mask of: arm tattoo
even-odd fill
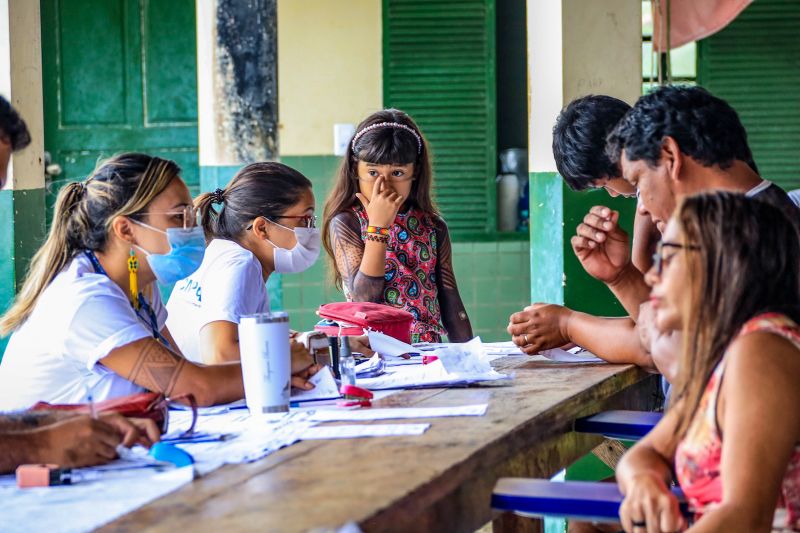
[[[357,219],[348,213],[340,213],[333,218],[330,228],[331,236],[331,241],[333,245],[336,265],[342,277],[343,283],[352,300],[356,301],[375,302],[382,303],[383,299],[384,280],[383,276],[369,276],[362,273],[360,268],[364,252],[364,243],[361,239],[360,226]]]
[[[437,253],[437,274],[438,296],[442,317],[443,324],[448,333],[448,341],[453,342],[465,342],[472,338],[473,333],[470,321],[459,293],[452,264],[452,246],[447,227],[443,219],[439,218],[436,221],[436,232],[439,245]]]
[[[126,379],[150,391],[162,393],[167,396],[171,394],[186,363],[186,359],[166,348],[158,341],[154,339],[144,345],[134,366]]]

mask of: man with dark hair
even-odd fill
[[[25,123],[20,117],[16,111],[4,97],[0,96],[0,189],[4,186],[7,176],[7,169],[9,164],[11,153],[22,149],[30,145],[31,139]]]
[[[745,130],[735,110],[726,102],[700,87],[666,86],[640,98],[635,107],[617,126],[608,139],[607,153],[612,160],[620,163],[624,178],[639,189],[643,208],[648,211],[656,224],[661,230],[671,215],[680,197],[703,191],[719,189],[736,190],[774,203],[786,211],[794,219],[797,215],[796,207],[781,188],[761,178],[755,166]]]
[[[604,187],[611,196],[635,196],[635,188],[629,185],[622,177],[619,165],[609,158],[605,149],[607,136],[631,108],[627,103],[614,97],[602,95],[589,95],[572,101],[560,112],[553,129],[553,142],[552,146],[557,170],[571,188],[576,191]]]
[[[640,211],[648,214],[662,230],[681,197],[703,191],[718,190],[740,191],[780,206],[795,220],[800,219],[800,213],[783,190],[758,176],[742,123],[730,105],[701,88],[665,86],[641,97],[610,134],[607,150],[610,161],[619,163],[624,179],[640,191]],[[574,251],[588,274],[606,283],[637,323],[636,334],[647,338],[651,329],[647,302],[650,291],[642,272],[631,263],[628,234],[617,225],[618,213],[604,206],[594,206],[584,218],[571,242]],[[509,327],[513,340],[529,353],[556,346],[590,336],[593,327],[602,325],[591,321],[603,320],[557,306],[550,306],[544,311],[520,313]],[[669,378],[675,377],[675,343],[658,339],[652,344],[645,342],[652,349],[660,342],[665,349],[653,350],[649,365],[645,359],[641,366],[656,366]],[[640,318],[640,309],[649,316]]]
[[[160,432],[153,421],[128,419],[116,413],[101,414],[98,418],[66,412],[43,411],[0,414],[0,473],[12,472],[19,464],[36,463],[56,464],[63,467],[82,467],[108,462],[117,456],[116,448],[120,445],[130,447],[136,444],[149,445],[160,438]],[[0,188],[4,184],[11,153],[26,147],[31,141],[26,125],[6,99],[0,96]]]
[[[612,196],[636,197],[636,188],[624,180],[618,163],[611,160],[606,153],[606,137],[632,107],[617,98],[603,95],[589,95],[573,101],[562,110],[553,129],[553,152],[558,172],[573,190],[580,190],[604,188]],[[560,305],[546,304],[534,304],[510,317],[509,332],[522,338],[527,352],[534,353],[540,349],[554,347],[554,342],[564,339],[577,343],[610,362],[636,364],[654,369],[649,355],[642,347],[633,321],[629,318],[603,318],[575,312]],[[644,272],[650,267],[652,255],[660,235],[647,214],[636,212],[632,255],[634,264]]]

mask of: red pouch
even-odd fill
[[[96,414],[113,412],[129,418],[141,418],[153,420],[161,430],[162,434],[167,432],[168,426],[168,405],[170,401],[187,399],[190,404],[193,414],[191,427],[184,433],[189,435],[193,432],[197,418],[197,406],[193,395],[187,394],[168,399],[162,394],[151,392],[143,392],[94,403],[94,410]],[[45,402],[39,402],[30,409],[34,411],[54,410],[59,411],[70,411],[82,414],[91,414],[90,404],[52,404]]]
[[[318,325],[314,328],[325,333],[329,336],[339,336],[341,331],[341,335],[362,335],[365,328],[378,331],[406,343],[411,344],[411,326],[414,315],[404,310],[381,304],[366,302],[337,302],[321,305],[317,313],[322,318],[336,321],[340,325]]]

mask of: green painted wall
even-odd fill
[[[553,172],[530,173],[531,241],[530,245],[531,289],[531,300],[535,302],[559,303],[574,309],[601,316],[622,316],[626,314],[623,308],[604,284],[590,277],[582,268],[571,247],[570,240],[579,224],[594,205],[603,205],[620,211],[621,225],[631,234],[636,204],[635,200],[620,197],[612,198],[603,190],[572,192],[558,174]]]
[[[30,260],[43,241],[45,230],[44,216],[45,210],[45,189],[16,191],[6,190],[0,192],[0,312],[4,312],[13,300],[17,288],[23,281]],[[7,344],[7,338],[0,338],[0,360]]]

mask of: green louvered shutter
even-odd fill
[[[698,82],[716,95],[726,99],[738,112],[748,132],[748,138],[761,174],[788,190],[800,188],[800,66],[800,2],[796,0],[755,0],[738,18],[720,32],[698,43]]]
[[[386,106],[398,108],[406,112],[416,120],[429,141],[433,156],[435,196],[452,233],[463,235],[493,232],[495,228],[494,183],[496,173],[495,18],[494,0],[384,0],[384,102]]]

